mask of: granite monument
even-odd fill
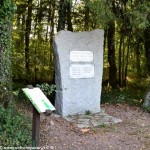
[[[100,101],[102,84],[103,62],[103,53],[104,31],[102,30],[96,29],[89,32],[79,32],[61,31],[56,34],[54,38],[53,45],[54,49],[55,67],[55,81],[57,89],[56,92],[55,105],[56,111],[59,115],[64,116],[72,115],[77,114],[85,114],[86,111],[90,111],[91,113],[95,113],[100,112]]]

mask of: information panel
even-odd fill
[[[93,62],[93,52],[91,51],[70,51],[70,61],[73,62]]]
[[[93,78],[94,76],[94,65],[92,64],[71,64],[70,67],[70,78]]]
[[[23,91],[30,100],[39,113],[45,112],[46,110],[50,110],[52,111],[56,109],[54,107],[44,94],[41,90],[40,88],[34,88],[32,89],[26,88],[21,89],[23,90]]]

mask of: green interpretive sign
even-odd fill
[[[40,88],[35,88],[31,89],[27,88],[24,88],[22,89],[25,94],[29,99],[32,103],[39,113],[47,112],[45,111],[48,110],[54,111],[55,109],[54,107],[48,99],[41,90]]]

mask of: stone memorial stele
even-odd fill
[[[84,114],[88,111],[95,113],[100,112],[100,108],[101,86],[102,82],[103,62],[103,53],[104,31],[97,29],[89,32],[79,32],[61,31],[56,34],[53,42],[55,62],[55,81],[57,89],[56,91],[55,104],[56,111],[59,115],[64,116],[72,115],[77,114]]]

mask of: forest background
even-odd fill
[[[73,32],[84,31],[90,31],[97,28],[104,29],[105,33],[104,50],[104,65],[103,84],[109,92],[112,89],[121,89],[129,87],[131,84],[138,88],[142,88],[142,83],[147,87],[149,82],[150,68],[150,0],[111,0],[113,1],[105,0],[53,0],[15,0],[16,8],[13,24],[13,73],[13,80],[15,83],[28,84],[47,83],[54,84],[54,62],[52,42],[55,34],[61,30],[68,30]],[[142,90],[145,92],[146,88]]]
[[[15,0],[16,10],[13,23],[13,81],[28,83],[39,83],[43,82],[50,83],[54,81],[54,62],[52,42],[53,37],[59,30],[69,30],[74,32],[79,31],[89,31],[97,28],[105,30],[104,55],[104,80],[109,80],[109,83],[112,88],[123,87],[127,85],[127,81],[137,78],[147,78],[150,74],[150,29],[149,25],[150,21],[150,2],[146,0],[142,1],[136,0],[115,0],[111,1],[105,0],[97,1],[99,0],[84,0],[80,1],[62,0],[58,1],[54,0],[27,0],[29,1],[21,0]]]
[[[54,60],[52,43],[54,35],[61,30],[68,30],[73,32],[90,31],[97,28],[105,30],[104,40],[104,59],[103,88],[105,92],[109,92],[113,89],[117,89],[117,91],[121,91],[130,87],[134,87],[145,90],[143,87],[144,84],[147,89],[149,83],[150,67],[150,0],[114,0],[110,1],[106,0],[27,0],[14,0],[13,3],[9,0],[2,1],[0,2],[5,4],[5,15],[0,18],[11,21],[5,21],[5,27],[2,26],[3,36],[6,40],[6,32],[9,31],[7,38],[8,40],[12,36],[12,41],[8,44],[2,40],[1,53],[2,58],[6,58],[1,66],[2,83],[1,86],[6,87],[7,91],[12,89],[11,83],[13,83],[13,89],[20,87],[27,84],[32,84],[34,85],[43,83],[54,84]],[[11,14],[14,14],[13,21],[13,25],[11,24],[12,16]],[[6,15],[11,17],[6,19]],[[4,49],[6,49],[3,55]],[[12,44],[12,46],[7,47]]]

